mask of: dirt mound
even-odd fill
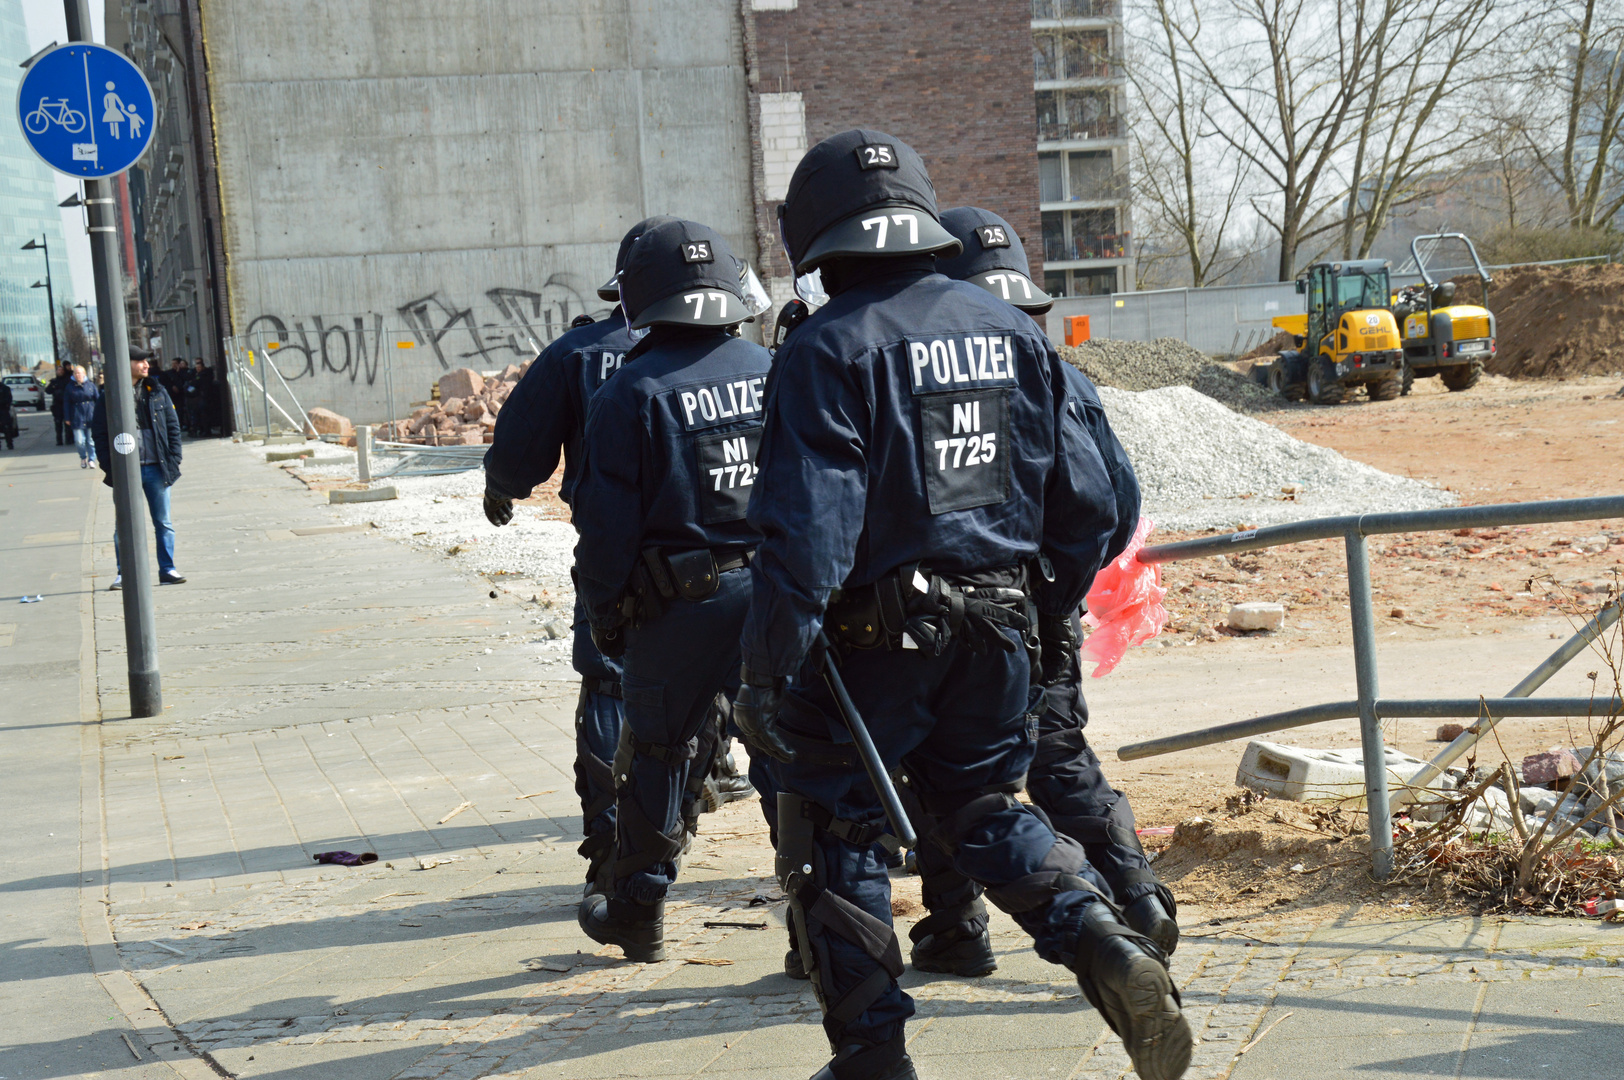
[[[1096,339],[1075,347],[1061,346],[1060,356],[1080,369],[1098,385],[1133,391],[1153,390],[1171,386],[1188,386],[1236,411],[1257,412],[1281,408],[1285,402],[1246,376],[1216,362],[1180,339],[1163,338],[1148,342]]]
[[[1274,357],[1288,349],[1294,348],[1294,336],[1286,331],[1280,331],[1250,350],[1236,357],[1236,361],[1249,361]]]
[[[1583,266],[1514,268],[1497,272],[1490,290],[1489,306],[1497,318],[1498,354],[1486,365],[1489,372],[1516,378],[1610,374],[1624,370],[1624,265],[1600,264]],[[1457,299],[1475,303],[1479,295],[1476,278],[1457,280]]]
[[[1244,792],[1228,798],[1227,813],[1213,813],[1179,822],[1170,843],[1155,857],[1154,870],[1179,901],[1209,908],[1222,908],[1235,913],[1346,902],[1370,896],[1373,891],[1367,872],[1369,846],[1362,834],[1362,820],[1344,812],[1260,799],[1253,793]]]

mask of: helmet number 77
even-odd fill
[[[906,223],[909,227],[909,244],[918,245],[918,216],[911,213],[898,213],[890,215],[889,222],[885,214],[861,221],[865,233],[877,226],[876,249],[885,249],[886,240],[889,223],[895,223],[899,227]]]
[[[718,307],[718,317],[726,318],[728,314],[727,305],[727,293],[718,291],[688,293],[683,296],[683,303],[692,303],[696,306],[692,316],[696,321],[703,317],[706,299],[714,299]]]

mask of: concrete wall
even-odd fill
[[[277,364],[305,403],[349,408],[361,419],[379,419],[387,409],[373,356],[413,361],[394,389],[400,401],[423,398],[430,375],[450,367],[494,368],[529,358],[528,337],[549,341],[577,314],[605,309],[593,290],[611,271],[617,243],[628,226],[653,213],[670,213],[710,223],[747,259],[757,259],[742,31],[738,0],[317,0],[201,0],[225,228],[232,322],[237,332],[284,342]],[[392,330],[406,330],[416,348],[384,352]]]

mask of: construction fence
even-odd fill
[[[441,375],[466,366],[485,375],[498,375],[509,366],[522,366],[542,349],[529,327],[515,326],[494,346],[485,343],[477,352],[463,353],[451,347],[451,342],[411,329],[393,329],[379,323],[367,327],[357,318],[350,328],[337,323],[311,331],[301,325],[290,331],[264,331],[223,339],[237,430],[251,432],[301,431],[307,420],[306,410],[321,407],[346,417],[356,424],[378,424],[405,417],[430,398]],[[483,328],[488,340],[493,328]]]
[[[1063,320],[1069,316],[1088,315],[1092,338],[1143,341],[1172,337],[1182,340],[1203,352],[1218,356],[1237,356],[1268,340],[1275,333],[1272,318],[1304,312],[1304,299],[1296,294],[1294,282],[1271,282],[1258,284],[1140,291],[1058,299],[1047,316],[1046,330],[1053,342],[1064,342]],[[1548,266],[1613,260],[1609,257],[1489,266],[1490,272],[1520,266]],[[1444,266],[1428,268],[1435,280],[1475,271],[1469,266]],[[1394,290],[1422,281],[1419,274],[1393,273],[1390,280]]]

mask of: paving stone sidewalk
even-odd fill
[[[572,787],[574,682],[562,651],[536,634],[540,612],[490,597],[487,583],[455,574],[436,556],[358,531],[292,534],[336,522],[311,492],[231,445],[197,443],[173,501],[187,586],[158,590],[167,714],[151,722],[119,718],[125,690],[118,595],[98,594],[102,823],[81,841],[106,857],[105,897],[120,956],[170,1026],[165,1052],[195,1056],[230,1076],[291,1079],[725,1077],[743,1080],[804,1080],[827,1056],[810,991],[782,976],[782,910],[763,824],[752,803],[708,817],[667,910],[671,958],[662,964],[630,965],[577,930],[579,813]],[[1200,1040],[1190,1078],[1616,1076],[1624,928],[1594,923],[1469,921],[1216,923],[1196,912],[1173,966]],[[1122,1078],[1129,1060],[1064,971],[1037,961],[1007,917],[994,916],[1000,970],[985,980],[904,977],[919,1006],[910,1044],[923,1078]],[[314,854],[335,849],[377,853],[380,861],[354,869],[313,864]],[[112,554],[103,542],[94,561],[105,585]],[[917,898],[917,879],[900,879],[897,894]]]

